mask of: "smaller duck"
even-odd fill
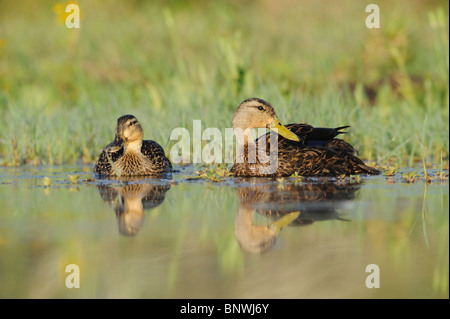
[[[165,155],[163,148],[157,142],[150,140],[143,140],[143,131],[142,127],[134,115],[125,115],[118,118],[116,128],[115,137],[113,141],[103,149],[94,167],[94,173],[99,175],[116,176],[131,176],[160,175],[172,172],[172,165],[169,159]]]

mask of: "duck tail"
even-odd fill
[[[349,133],[345,131],[340,131],[342,130],[351,127],[349,126],[340,126],[342,127],[338,127],[334,129],[336,131],[336,135],[343,134]]]
[[[373,175],[377,175],[381,174],[381,170],[380,172],[378,169],[368,166],[364,164],[360,164],[359,166],[363,173],[366,174]]]

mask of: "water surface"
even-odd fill
[[[194,179],[196,167],[182,167],[171,179],[93,180],[91,166],[60,166],[62,167],[0,168],[0,298],[444,298],[448,298],[449,242],[449,190],[448,181],[406,183],[400,175],[410,170],[404,169],[391,178],[385,176],[363,177],[359,180],[319,179],[242,179],[226,178],[219,182]],[[68,275],[65,271],[68,264],[77,264],[80,270],[80,288],[67,288],[65,283]],[[365,269],[370,263],[379,266],[379,288],[366,288],[366,278],[372,274]],[[291,223],[278,232],[274,230],[280,219]],[[78,175],[76,183],[71,182],[67,175]],[[44,177],[49,177],[50,185],[44,186]]]

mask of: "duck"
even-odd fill
[[[354,175],[376,175],[382,172],[367,165],[358,157],[358,153],[352,145],[336,136],[347,133],[343,130],[351,126],[343,126],[332,128],[313,127],[307,124],[293,124],[283,125],[278,118],[272,104],[262,99],[254,97],[244,100],[237,109],[232,120],[233,131],[236,138],[237,150],[235,162],[230,171],[231,175],[243,177],[285,177],[295,175],[308,177]],[[266,128],[277,133],[269,132],[253,140],[251,130],[256,128]]]
[[[123,115],[117,119],[115,134],[114,140],[103,149],[94,167],[94,174],[108,176],[120,177],[123,176],[143,176],[152,175],[152,176],[172,173],[172,165],[169,159],[165,155],[164,149],[157,142],[150,140],[143,140],[144,133],[141,125],[134,115]]]

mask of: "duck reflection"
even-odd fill
[[[166,193],[170,188],[170,182],[159,182],[158,184],[144,183],[145,179],[138,183],[130,183],[122,186],[103,184],[97,186],[102,199],[109,205],[113,207],[117,220],[119,233],[126,236],[133,236],[137,234],[141,228],[144,222],[144,210],[152,209],[158,206],[164,201]]]
[[[340,216],[338,210],[355,198],[362,184],[338,184],[333,182],[319,183],[291,183],[281,186],[274,182],[262,184],[261,181],[247,180],[250,186],[234,188],[239,200],[239,208],[235,220],[235,236],[242,248],[246,251],[253,253],[261,253],[273,248],[282,228],[288,225],[293,226],[300,226],[309,225],[316,221],[333,219],[346,220]],[[267,225],[255,225],[253,221],[255,211],[275,221]]]

